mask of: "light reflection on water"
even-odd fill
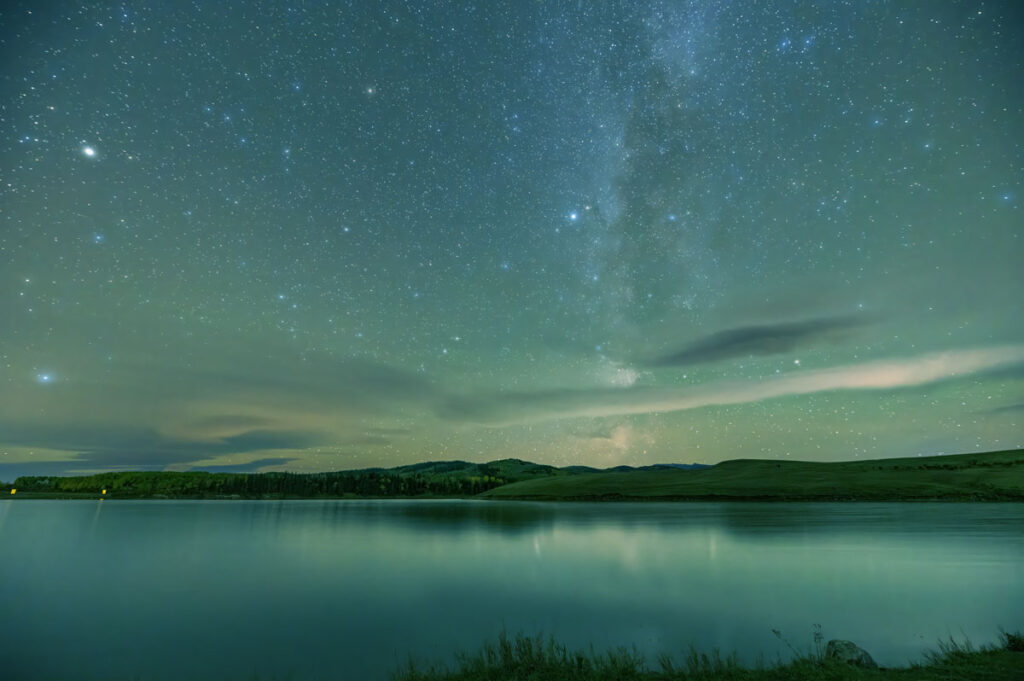
[[[688,648],[736,650],[748,661],[788,654],[770,630],[779,629],[798,649],[809,649],[814,624],[822,624],[825,636],[855,640],[884,664],[902,664],[947,635],[968,635],[974,643],[994,642],[999,628],[1024,628],[1017,605],[1024,601],[1024,504],[554,504],[506,502],[394,501],[202,502],[172,501],[7,501],[0,505],[0,598],[6,615],[0,620],[0,659],[28,672],[27,678],[243,679],[258,671],[261,678],[383,678],[410,654],[421,659],[448,658],[453,650],[472,649],[501,630],[552,633],[571,647],[634,645],[652,656]]]

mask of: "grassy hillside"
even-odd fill
[[[1000,500],[1024,501],[1024,450],[987,453],[829,463],[742,459],[723,462],[710,468],[695,470],[660,469],[597,473],[535,479],[506,485],[484,492],[481,496],[494,499],[583,500],[621,499],[710,499],[815,500],[904,500],[927,499]]]

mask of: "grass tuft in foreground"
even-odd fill
[[[718,650],[703,654],[691,648],[679,663],[666,654],[659,657],[657,670],[647,668],[643,656],[634,649],[621,648],[605,653],[571,651],[551,638],[500,635],[496,643],[488,643],[476,654],[459,654],[455,668],[437,665],[421,669],[410,659],[408,666],[394,674],[395,681],[859,681],[922,681],[936,679],[947,681],[999,681],[1024,680],[1024,634],[1003,632],[1000,645],[976,648],[968,641],[960,643],[951,638],[938,643],[938,650],[928,653],[922,663],[898,668],[863,669],[824,658],[819,635],[815,634],[815,651],[809,654],[798,654],[791,661],[749,668],[740,665],[735,654],[723,657]]]

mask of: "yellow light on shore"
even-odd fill
[[[104,495],[106,494],[107,490],[105,489],[103,489],[101,493]]]
[[[16,493],[16,488],[12,488],[10,493],[13,495]]]

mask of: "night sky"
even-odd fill
[[[22,3],[0,14],[0,478],[110,470],[322,471],[443,459],[490,460],[511,456],[560,466],[719,461],[741,457],[839,460],[1024,447],[1024,13],[1017,2],[483,2],[229,2]]]

